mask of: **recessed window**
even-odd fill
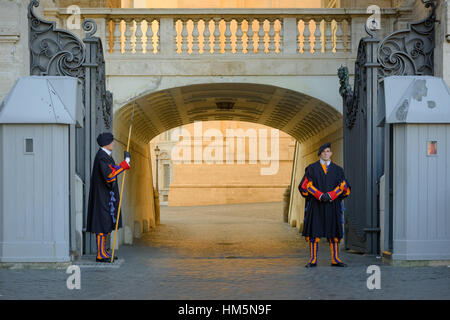
[[[34,142],[32,138],[25,138],[25,154],[33,154],[34,152]]]
[[[428,141],[427,144],[427,156],[437,156],[438,154],[437,145],[437,141]]]
[[[164,164],[163,168],[164,180],[164,188],[168,189],[170,185],[170,165],[168,164]]]

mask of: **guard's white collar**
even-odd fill
[[[102,150],[106,152],[110,157],[112,153],[112,151],[108,150],[105,148],[101,147]]]
[[[329,166],[331,162],[331,160],[325,161],[320,158],[320,162],[321,164],[325,164],[325,162],[327,166]]]

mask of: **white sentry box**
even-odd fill
[[[74,174],[71,164],[73,157],[70,151],[73,128],[77,123],[82,123],[82,105],[80,101],[80,84],[78,79],[70,77],[50,77],[31,76],[20,78],[0,106],[0,262],[66,262],[70,260],[69,250],[70,240],[69,232],[71,205],[69,192]]]

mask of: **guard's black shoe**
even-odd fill
[[[306,268],[310,268],[315,267],[318,265],[316,263],[312,264],[313,263],[308,263],[309,264],[305,265]]]
[[[111,261],[109,260],[111,259],[105,258],[100,258],[102,259],[96,258],[96,262],[106,263]]]
[[[342,262],[337,262],[339,263],[331,263],[331,266],[336,267],[347,267],[347,264],[346,264]]]
[[[111,254],[108,250],[109,258],[107,259],[111,260]],[[115,254],[113,261],[117,260],[118,258]]]

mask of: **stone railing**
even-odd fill
[[[91,8],[81,10],[81,17],[94,19],[99,25],[103,25],[104,34],[102,35],[106,53],[117,56],[129,55],[144,56],[166,56],[189,55],[193,56],[230,55],[243,55],[250,56],[294,54],[303,55],[332,55],[342,53],[352,54],[356,49],[359,34],[363,35],[364,23],[368,16],[365,10],[329,9],[109,9]],[[64,9],[59,9],[56,14],[63,25],[68,16]],[[395,15],[395,10],[389,9],[382,12],[385,16]]]

